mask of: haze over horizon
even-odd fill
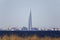
[[[0,0],[0,28],[1,28],[5,27],[6,28],[10,26],[16,26],[20,27],[24,26],[28,27],[28,20],[30,12],[29,8],[31,8],[32,18],[32,23],[33,27],[40,27],[40,28],[42,27],[45,28],[43,27],[47,28],[51,28],[56,27],[60,28],[60,0]]]

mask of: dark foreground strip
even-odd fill
[[[43,37],[47,36],[52,37],[60,37],[60,31],[0,31],[0,36],[6,35],[11,36],[9,35],[14,34],[22,37],[29,36],[37,35],[39,37]]]

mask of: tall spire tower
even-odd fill
[[[29,21],[28,25],[29,29],[29,32],[31,30],[32,26],[32,20],[31,9],[30,10]]]

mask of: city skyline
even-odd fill
[[[60,28],[60,10],[59,12],[60,8],[60,0],[28,0],[30,1],[26,0],[0,0],[0,28],[5,28],[12,27],[16,27],[17,25],[17,28],[21,27],[22,29],[23,26],[28,27],[29,11],[30,11],[29,8],[31,8],[32,16],[33,19],[32,20],[33,23],[32,24],[33,27],[42,28],[51,28],[49,29],[54,28]]]
[[[21,28],[17,28],[18,26],[13,27],[11,28],[9,27],[5,29],[1,29],[0,27],[0,31],[5,31],[3,30],[8,31],[60,31],[60,28],[54,28],[48,29],[50,28],[46,29],[48,28],[41,28],[33,27],[32,24],[32,18],[33,20],[32,15],[31,8],[28,9],[30,10],[29,13],[28,23],[28,27],[24,26]]]

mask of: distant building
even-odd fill
[[[31,31],[39,31],[39,29],[34,27],[35,28],[31,28]]]
[[[30,12],[29,19],[28,26],[29,32],[31,30],[32,26],[32,19],[31,10],[30,8]]]
[[[30,12],[28,24],[28,30],[31,31],[38,31],[38,28],[33,28],[32,25],[32,17],[31,10],[30,8]]]
[[[26,27],[24,27],[20,30],[23,31],[28,31],[28,28]]]

